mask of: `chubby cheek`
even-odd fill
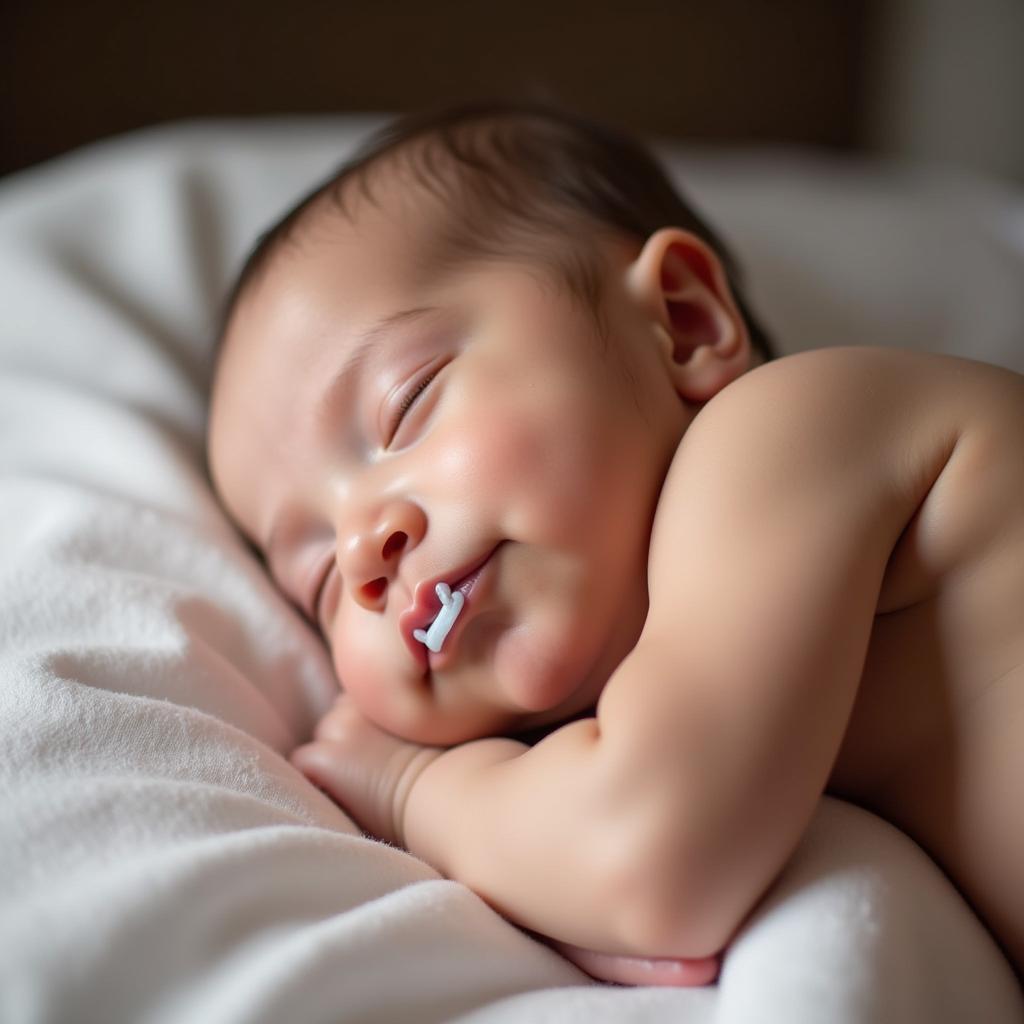
[[[400,697],[402,684],[408,685],[408,680],[401,676],[397,666],[389,665],[386,655],[387,647],[381,642],[374,643],[374,631],[364,626],[362,630],[346,629],[343,622],[336,625],[332,638],[332,656],[335,669],[341,686],[365,716],[385,728],[391,727],[402,710]]]
[[[567,643],[566,635],[551,628],[552,624],[529,615],[501,636],[494,653],[494,670],[498,688],[522,712],[533,713],[546,711],[563,703],[578,686],[583,673],[578,662],[583,651],[577,637],[574,643]]]
[[[566,553],[562,546],[539,551],[527,545],[506,548],[500,600],[509,613],[508,625],[497,638],[493,661],[497,687],[514,706],[534,714],[571,704],[570,711],[582,710],[596,700],[608,678],[637,641],[647,615],[647,589],[642,552],[613,565],[613,544],[606,540],[599,545]]]
[[[514,623],[498,637],[494,652],[493,666],[498,690],[522,712],[539,713],[564,705],[568,700],[580,700],[582,690],[590,690],[596,668],[603,663],[607,637],[605,626],[607,613],[594,603],[594,587],[586,597],[557,577],[550,579],[551,589],[540,595],[530,587],[516,595]]]
[[[513,404],[506,407],[496,404],[494,408],[482,411],[461,436],[446,438],[436,465],[451,493],[463,503],[471,503],[466,513],[478,522],[495,523],[506,538],[534,543],[557,542],[574,535],[584,525],[596,491],[601,489],[602,472],[599,440],[570,434],[560,420],[530,417]]]

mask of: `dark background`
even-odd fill
[[[160,122],[190,118],[304,113],[394,111],[479,96],[546,96],[636,131],[707,143],[800,144],[839,150],[921,155],[920,133],[920,68],[931,60],[939,94],[949,77],[943,46],[960,55],[951,63],[960,68],[970,26],[984,23],[974,77],[991,77],[990,51],[1022,24],[1022,0],[651,0],[583,3],[535,0],[512,2],[360,2],[232,0],[79,0],[0,0],[0,174],[31,165],[89,141]],[[1013,154],[987,163],[999,173],[1017,173],[1018,144]],[[951,125],[941,122],[933,133],[948,150]],[[1020,76],[1011,81],[981,84],[1015,92]],[[948,99],[926,97],[924,106],[946,103],[942,117],[949,122]],[[976,164],[980,150],[976,141],[962,147]],[[1016,42],[1008,59],[1023,65]]]

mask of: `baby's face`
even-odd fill
[[[264,554],[279,588],[323,631],[342,685],[368,717],[396,734],[427,743],[447,744],[557,721],[592,706],[608,676],[637,640],[647,609],[646,563],[652,518],[665,471],[685,426],[684,408],[659,369],[648,321],[625,287],[626,253],[610,272],[606,346],[589,315],[537,271],[493,262],[434,279],[422,258],[438,214],[393,192],[378,208],[361,207],[354,226],[339,220],[313,228],[296,249],[279,253],[265,277],[243,300],[227,338],[211,407],[210,458],[214,480],[229,511]],[[464,593],[464,606],[437,654],[413,637],[438,614],[438,581]]]

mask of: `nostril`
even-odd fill
[[[399,531],[390,535],[384,545],[382,552],[382,557],[386,560],[390,559],[393,555],[400,553],[404,548],[409,538],[406,533]]]
[[[375,602],[381,598],[385,591],[387,586],[387,580],[382,576],[363,585],[362,592],[367,600]]]

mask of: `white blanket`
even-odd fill
[[[949,883],[912,842],[863,810],[825,800],[798,855],[730,951],[718,986],[700,990],[623,989],[599,985],[495,914],[468,890],[400,851],[363,838],[347,818],[291,768],[285,758],[330,700],[335,686],[324,652],[220,514],[204,476],[202,442],[210,342],[217,305],[257,229],[344,156],[373,118],[181,125],[115,140],[0,182],[0,1017],[5,1022],[287,1022],[344,1021],[759,1022],[1019,1022],[1024,1016],[1020,992],[996,947]],[[1024,202],[993,184],[787,153],[672,152],[673,166],[749,264],[755,301],[789,349],[836,342],[881,342],[953,351],[1024,368]]]

